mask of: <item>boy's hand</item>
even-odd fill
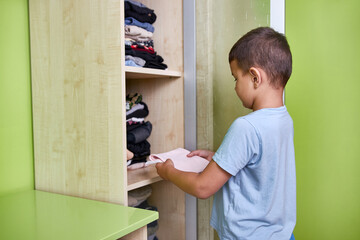
[[[211,161],[213,156],[214,156],[215,152],[214,152],[207,150],[193,150],[195,151],[191,151],[187,156],[187,157],[198,156],[202,157],[208,160],[209,161]]]
[[[163,178],[165,180],[169,180],[168,176],[169,170],[173,169],[174,167],[174,165],[171,159],[167,159],[164,163],[157,163],[156,166],[157,172],[161,178]]]

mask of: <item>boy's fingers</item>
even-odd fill
[[[192,151],[186,156],[191,157],[197,155],[199,155],[200,151],[199,150],[196,150]]]

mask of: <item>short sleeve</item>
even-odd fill
[[[212,159],[223,169],[229,173],[234,176],[251,161],[259,156],[260,144],[260,140],[253,125],[250,124],[246,119],[242,118],[238,118],[232,124],[224,138],[222,143],[218,149]]]

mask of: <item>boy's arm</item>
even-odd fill
[[[186,172],[175,169],[172,161],[169,159],[164,163],[157,163],[156,166],[159,176],[166,180],[173,182],[177,186],[184,191],[198,198],[205,199],[211,196],[217,192],[229,179],[232,175],[227,172],[217,165],[217,163],[212,160],[204,170],[204,171],[200,173]]]

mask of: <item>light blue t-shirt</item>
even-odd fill
[[[293,231],[296,221],[296,186],[295,163],[293,136],[293,122],[285,106],[277,108],[269,108],[258,110],[235,120],[229,129],[221,145],[212,159],[223,169],[232,175],[228,182],[214,195],[211,224],[221,239],[262,240],[289,240]]]

